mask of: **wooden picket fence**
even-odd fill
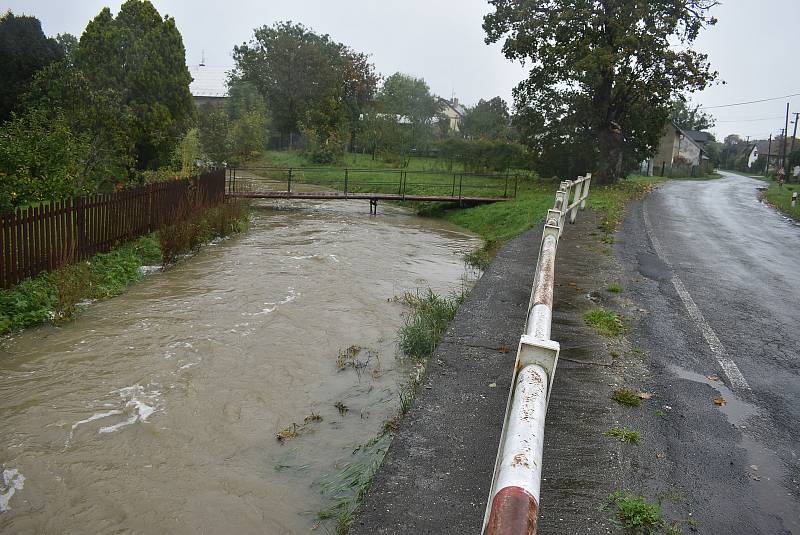
[[[99,194],[49,202],[0,214],[0,287],[9,288],[27,278],[68,264],[85,260],[97,253],[107,251],[116,245],[145,235],[177,221],[194,210],[212,207],[225,200],[225,170],[214,170],[192,178],[155,183],[106,194]]]

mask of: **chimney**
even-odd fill
[[[457,106],[458,106],[459,102],[457,97],[453,96],[451,102],[454,107]]]

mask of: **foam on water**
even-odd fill
[[[74,422],[65,446],[69,446],[75,431],[80,426],[98,420],[123,415],[129,415],[126,419],[111,425],[107,425],[99,428],[97,433],[104,434],[111,433],[140,421],[146,421],[157,409],[157,405],[161,392],[156,390],[146,391],[140,384],[111,391],[118,394],[124,402],[123,408],[96,413],[85,419]]]
[[[0,512],[4,512],[10,509],[9,503],[11,499],[17,491],[21,491],[24,487],[25,477],[16,469],[4,469],[2,479],[2,488],[0,488]]]

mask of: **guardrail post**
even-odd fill
[[[291,193],[292,173],[293,169],[291,168],[290,167],[288,171],[287,186],[287,192]]]
[[[585,182],[584,177],[579,177],[579,178],[575,187],[575,191],[572,205],[575,205],[570,211],[570,223],[574,224],[579,207],[582,197],[582,192],[585,186]]]
[[[459,201],[460,201],[462,197],[463,181],[463,174],[460,175],[459,184]]]
[[[345,168],[344,187],[344,194],[345,198],[347,198],[348,192],[348,170],[349,169]]]
[[[591,173],[587,173],[585,176],[585,182],[582,194],[582,198],[580,206],[581,209],[584,209],[586,204],[586,200],[588,196],[591,182]]]
[[[455,172],[454,174],[453,172],[452,190],[451,197],[454,197],[455,195],[456,176]]]

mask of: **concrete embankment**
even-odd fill
[[[398,432],[351,527],[350,534],[453,533],[479,533],[484,514],[519,337],[523,331],[541,233],[541,225],[512,240],[502,250],[466,299],[432,358],[412,408]],[[544,458],[540,524],[541,533],[597,533],[614,527],[601,506],[622,478],[621,446],[601,434],[615,423],[620,410],[607,396],[620,380],[613,367],[609,344],[622,345],[624,341],[609,341],[594,334],[583,322],[582,313],[599,302],[613,299],[604,289],[619,273],[608,246],[599,241],[597,213],[581,212],[577,224],[567,227],[558,249],[553,338],[561,343],[561,358],[549,408]]]

